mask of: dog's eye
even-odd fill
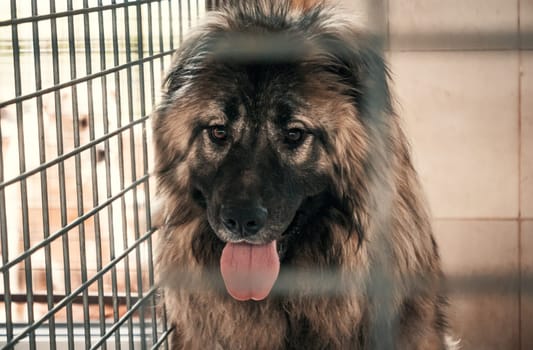
[[[211,126],[209,129],[209,135],[212,140],[216,142],[221,142],[226,140],[228,136],[228,133],[225,126],[221,125],[214,125],[216,126]]]
[[[285,133],[285,142],[292,146],[296,146],[300,144],[303,141],[305,133],[304,130],[297,128],[290,128],[292,129],[288,129]]]

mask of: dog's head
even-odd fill
[[[277,242],[278,251],[283,242],[320,216],[337,215],[341,222],[353,228],[357,226],[354,208],[363,197],[369,155],[372,146],[371,133],[385,123],[390,107],[385,64],[375,47],[376,41],[355,29],[330,8],[320,4],[304,10],[291,8],[288,1],[270,2],[257,0],[239,2],[226,11],[212,16],[205,25],[183,44],[175,58],[166,80],[165,96],[155,115],[154,128],[157,173],[161,194],[168,197],[174,207],[168,220],[183,220],[187,216],[203,215],[219,241],[232,244],[241,243],[259,246]]]

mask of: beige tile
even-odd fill
[[[391,46],[396,49],[492,49],[513,48],[517,47],[518,29],[518,7],[516,1],[502,0],[477,0],[473,1],[453,0],[413,0],[409,1],[397,0],[389,0]]]
[[[521,298],[521,328],[522,350],[533,349],[533,265],[533,220],[522,222],[521,231],[521,257],[522,275]]]
[[[521,196],[521,206],[520,208],[522,217],[533,218],[533,52],[523,52],[521,59],[522,64],[521,91],[521,157],[521,184],[520,188]]]
[[[521,41],[521,47],[524,48],[533,49],[533,0],[520,0],[520,19]]]
[[[444,218],[515,218],[518,214],[518,55],[513,52],[393,52],[391,56],[391,67],[399,106],[397,110],[403,119],[407,135],[411,142],[415,164],[427,193],[434,217]]]
[[[338,3],[345,13],[352,18],[358,23],[360,23],[374,32],[384,37],[387,35],[387,22],[388,18],[387,13],[387,0],[340,0]]]
[[[449,299],[450,305],[448,313],[452,334],[461,339],[462,348],[486,350],[495,349],[519,349],[518,254],[518,225],[516,221],[475,221],[437,220],[434,225],[436,238],[440,248],[444,270],[449,288]]]

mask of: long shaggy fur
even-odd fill
[[[323,4],[294,8],[286,1],[239,1],[210,17],[180,48],[168,73],[163,99],[154,116],[154,133],[160,224],[157,269],[167,319],[174,325],[173,349],[445,349],[444,299],[441,294],[441,273],[438,254],[426,208],[399,119],[391,107],[387,69],[380,53],[378,40],[343,18],[333,9]],[[263,301],[235,301],[224,291],[218,269],[224,240],[219,237],[208,220],[209,195],[195,189],[216,186],[198,179],[230,175],[240,187],[248,183],[238,175],[246,170],[260,181],[283,182],[291,174],[290,192],[305,194],[289,227],[281,255],[281,275],[271,295]],[[232,113],[248,124],[244,115],[253,115],[257,134],[273,110],[299,116],[313,131],[313,139],[288,155],[268,145],[250,163],[256,168],[220,171],[219,164],[242,164],[258,146],[252,142],[248,148],[235,146],[225,153],[217,151],[202,140],[202,125],[212,118],[227,120]],[[227,44],[234,37],[246,44],[259,35],[264,45],[236,47]],[[282,112],[272,106],[290,101]],[[268,44],[272,38],[281,40],[281,47]],[[237,102],[228,103],[229,96],[240,96]],[[239,149],[239,157],[231,158],[234,149]],[[265,117],[256,115],[252,111],[265,111]],[[279,50],[278,56],[268,56],[271,51]],[[281,203],[293,195],[276,199]]]

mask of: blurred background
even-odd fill
[[[381,10],[385,14],[379,25],[386,33],[389,60],[395,87],[398,113],[403,117],[406,132],[411,142],[415,163],[429,200],[434,220],[434,230],[439,244],[445,272],[450,284],[450,319],[453,330],[462,341],[463,349],[533,349],[533,50],[533,0],[408,1],[388,0]]]
[[[170,63],[170,56],[189,29],[223,1],[140,1],[90,0],[6,1],[0,3],[0,137],[0,206],[3,282],[0,286],[0,325],[12,325],[0,331],[0,342],[22,333],[29,337],[28,347],[58,345],[39,335],[39,327],[29,330],[24,326],[42,320],[50,332],[64,333],[52,327],[54,323],[85,323],[84,340],[95,345],[99,338],[119,348],[124,335],[137,336],[139,321],[146,320],[149,341],[136,339],[130,348],[164,339],[167,330],[156,321],[151,259],[152,253],[149,194],[150,111],[158,99],[161,76]],[[533,0],[382,0],[378,1],[344,0],[340,3],[355,17],[381,36],[392,74],[398,114],[403,118],[405,131],[411,143],[414,160],[428,198],[448,284],[450,302],[449,317],[454,337],[459,338],[464,349],[533,349]],[[73,345],[77,335],[65,331],[65,336]]]

